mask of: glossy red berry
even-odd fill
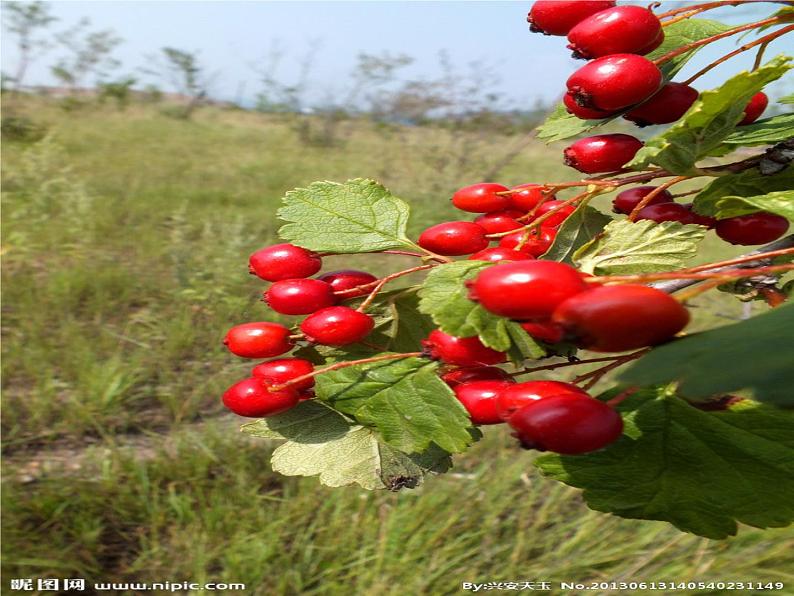
[[[502,248],[508,249],[527,254],[533,257],[538,257],[544,254],[552,244],[556,235],[556,229],[548,227],[542,225],[539,229],[535,228],[529,231],[521,231],[510,234],[501,238],[499,245]]]
[[[562,327],[569,338],[582,348],[602,352],[618,352],[656,345],[670,339],[687,325],[689,318],[688,310],[666,293],[654,288],[642,285],[624,284],[620,285],[595,287],[571,297],[557,306],[551,320]]]
[[[290,330],[282,325],[270,322],[253,322],[234,326],[229,330],[223,342],[233,354],[247,358],[267,358],[277,356],[289,351],[293,345],[289,338]]]
[[[562,394],[576,394],[586,397],[590,397],[587,393],[575,385],[563,382],[542,380],[518,383],[505,388],[498,397],[496,405],[497,413],[503,421],[509,419],[515,412],[534,401]]]
[[[605,111],[618,111],[642,102],[658,91],[663,81],[661,72],[650,60],[635,54],[615,54],[593,60],[573,73],[567,82],[567,89],[577,104],[584,107]]]
[[[320,310],[308,316],[300,325],[301,330],[309,340],[323,345],[340,346],[357,342],[366,337],[374,327],[374,320],[369,316],[346,306],[332,306]]]
[[[487,234],[492,234],[505,232],[517,229],[524,225],[516,220],[526,214],[521,211],[511,209],[488,213],[475,218],[474,223],[484,228]]]
[[[518,209],[527,212],[532,210],[543,200],[556,198],[553,194],[543,194],[543,185],[528,183],[512,187],[511,199],[514,206]]]
[[[580,21],[568,34],[568,48],[572,50],[575,58],[591,59],[616,54],[637,54],[649,52],[654,43],[658,47],[663,40],[663,33],[660,21],[653,12],[646,8],[632,5],[623,5],[602,10]]]
[[[632,160],[643,144],[639,139],[629,135],[617,133],[591,136],[578,140],[564,150],[564,163],[584,173],[601,173],[619,170],[627,163]]]
[[[565,264],[552,261],[531,260],[495,265],[484,270],[471,282],[466,283],[470,289],[470,298],[477,301],[489,311],[495,314],[519,320],[536,321],[546,321],[560,303],[588,288],[581,274],[575,269]]]
[[[332,305],[336,302],[331,286],[326,282],[316,279],[291,279],[274,282],[264,294],[264,300],[273,310],[281,314],[294,315],[308,314]]]
[[[462,383],[477,381],[501,381],[510,383],[514,382],[511,376],[504,370],[496,367],[488,366],[468,366],[454,369],[441,375],[441,379],[451,387],[454,388]]]
[[[554,200],[545,202],[538,207],[534,213],[534,219],[537,219],[554,210],[552,215],[542,221],[542,226],[552,228],[560,226],[575,210],[576,206],[569,204],[565,205],[563,200]]]
[[[565,36],[578,23],[591,15],[615,5],[614,0],[604,1],[582,0],[537,0],[533,5],[528,15],[527,20],[530,24],[531,31],[551,35]]]
[[[684,205],[672,202],[666,202],[646,206],[637,214],[637,221],[642,220],[650,220],[659,223],[667,221],[673,221],[685,224],[692,224],[696,223],[697,219],[691,210],[687,209]]]
[[[494,262],[507,261],[516,261],[532,259],[534,257],[527,253],[501,247],[495,247],[491,248],[487,248],[468,257],[469,260],[477,260]]]
[[[378,278],[371,274],[363,271],[353,270],[340,270],[324,273],[316,278],[330,285],[332,290],[335,294],[342,292],[340,298],[344,300],[368,294],[372,288],[357,289],[352,291],[355,288],[376,282]]]
[[[615,213],[630,214],[646,195],[658,188],[653,186],[638,186],[623,191],[618,194],[613,201],[613,209]],[[652,198],[648,205],[653,205],[663,203],[669,203],[673,201],[673,196],[668,190],[663,190]]]
[[[593,398],[575,394],[564,394],[539,400],[523,407],[510,417],[508,422],[517,432],[519,438],[525,446],[565,454],[582,454],[603,448],[617,440],[622,435],[623,425],[621,416],[606,404]]]
[[[253,368],[251,376],[265,379],[269,381],[273,384],[282,384],[304,375],[312,373],[315,370],[313,364],[307,360],[298,358],[285,358],[268,361],[260,364]],[[314,386],[315,382],[313,377],[307,379],[291,385],[295,390],[299,392],[310,389]]]
[[[594,120],[609,118],[619,112],[610,112],[581,106],[577,104],[572,94],[567,92],[563,97],[563,103],[569,113],[574,115],[581,119]]]
[[[457,398],[468,412],[472,422],[476,425],[487,425],[503,423],[505,421],[498,415],[496,404],[498,398],[502,391],[511,386],[509,382],[496,380],[467,381],[453,388]]]
[[[508,191],[508,187],[494,183],[481,183],[462,188],[455,192],[452,198],[452,202],[454,206],[461,210],[475,213],[485,213],[507,209],[511,206],[510,198],[508,194],[501,195],[496,193]]]
[[[715,231],[720,238],[732,244],[741,245],[753,245],[771,242],[783,236],[789,228],[789,223],[787,219],[778,215],[767,212],[758,212],[751,214],[718,220],[716,224]]]
[[[670,123],[676,121],[686,113],[699,96],[699,92],[687,84],[670,82],[663,86],[660,91],[643,103],[625,114],[624,118],[633,122],[639,126],[657,125]]]
[[[273,282],[287,279],[304,278],[315,274],[321,269],[322,263],[320,258],[306,249],[291,244],[285,243],[267,247],[253,253],[249,258],[249,271],[262,279]]]
[[[563,339],[564,333],[560,327],[554,324],[547,322],[525,322],[520,325],[527,333],[529,335],[535,339],[549,343],[555,343],[559,342]]]
[[[487,238],[485,229],[475,223],[460,221],[442,223],[429,227],[419,236],[418,243],[421,247],[440,255],[455,256],[470,254],[482,250],[488,246],[489,242]]]
[[[476,337],[461,338],[450,335],[438,330],[433,330],[422,343],[425,352],[432,358],[451,364],[462,366],[491,365],[505,362],[506,358],[505,354],[487,347]]]
[[[248,417],[265,417],[281,413],[295,406],[299,400],[298,392],[293,388],[289,387],[278,391],[269,391],[271,384],[261,378],[247,378],[230,387],[223,395],[222,401],[226,408],[238,415]]]
[[[766,94],[762,92],[757,92],[750,100],[744,110],[744,117],[737,125],[744,125],[751,124],[761,116],[768,104],[768,98]]]

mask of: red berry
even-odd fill
[[[584,173],[601,173],[619,170],[627,163],[632,160],[635,155],[644,144],[633,136],[617,133],[591,136],[578,140],[564,150],[564,163]]]
[[[441,255],[456,256],[470,254],[481,250],[487,247],[489,242],[485,236],[486,230],[475,223],[460,221],[442,223],[428,228],[419,236],[418,243],[422,248]]]
[[[317,279],[290,279],[276,282],[264,293],[264,300],[273,310],[282,314],[293,315],[308,314],[331,305],[336,301],[330,284]]]
[[[530,29],[534,32],[539,32],[549,35],[565,36],[578,23],[591,15],[615,5],[614,0],[604,1],[580,0],[537,0],[528,15],[527,20],[530,24]]]
[[[501,247],[496,247],[492,248],[487,248],[468,257],[469,260],[477,260],[494,262],[507,261],[516,261],[532,259],[534,257],[527,253]]]
[[[653,186],[638,186],[623,191],[618,194],[613,201],[613,210],[617,213],[630,214],[633,210],[641,201],[644,197],[657,188]],[[663,190],[650,200],[650,205],[673,202],[673,195],[667,190]]]
[[[374,328],[374,320],[366,314],[344,306],[332,306],[320,310],[310,315],[301,323],[300,328],[309,340],[323,345],[340,346],[357,342],[364,338]]]
[[[501,381],[510,383],[514,382],[511,376],[505,371],[497,367],[485,366],[469,366],[467,367],[460,367],[445,373],[441,375],[441,379],[453,388],[463,383],[475,381]]]
[[[479,213],[486,213],[506,209],[510,207],[511,203],[509,195],[501,195],[496,193],[508,191],[508,187],[499,184],[491,183],[481,183],[462,188],[455,192],[452,198],[453,205],[459,209],[470,212]]]
[[[527,212],[532,210],[542,201],[546,199],[554,199],[554,194],[545,195],[543,192],[544,187],[540,185],[528,183],[512,187],[511,199],[513,204],[516,208]]]
[[[686,84],[670,82],[663,86],[660,91],[645,102],[626,113],[624,118],[633,122],[639,126],[657,125],[671,123],[682,117],[699,97],[698,91]]]
[[[520,320],[539,321],[546,321],[558,305],[568,298],[589,288],[581,275],[576,269],[565,264],[552,261],[531,260],[496,265],[483,270],[473,281],[466,284],[470,287],[470,298],[479,302],[484,308],[498,315]]]
[[[235,326],[229,330],[223,342],[232,353],[245,358],[267,358],[277,356],[289,351],[292,347],[292,343],[289,338],[290,330],[282,325],[270,322],[253,322]]]
[[[250,417],[265,417],[281,413],[295,406],[299,402],[298,392],[293,388],[289,387],[279,391],[269,391],[270,384],[264,379],[260,378],[247,378],[229,387],[223,395],[222,401],[226,408],[241,416]]]
[[[534,257],[540,256],[546,252],[553,242],[556,235],[556,230],[542,225],[539,230],[537,227],[529,231],[516,232],[500,238],[499,247],[524,253]]]
[[[600,352],[618,352],[651,346],[667,341],[686,326],[689,320],[688,311],[676,300],[664,292],[648,286],[624,284],[620,285],[595,287],[567,299],[556,308],[551,320],[562,327],[568,337],[572,338],[579,347]]]
[[[580,21],[568,34],[568,48],[572,50],[575,58],[591,59],[616,54],[639,54],[658,41],[658,45],[664,39],[660,21],[651,10],[638,6],[626,5],[605,9]]]
[[[563,223],[575,210],[575,206],[570,204],[566,205],[560,200],[553,200],[542,203],[534,213],[534,219],[537,219],[549,212],[554,210],[554,214],[542,221],[542,225],[551,228],[557,227]]]
[[[771,242],[783,236],[789,228],[789,223],[787,219],[778,215],[764,211],[725,219],[717,221],[715,229],[718,236],[727,242],[739,245],[753,245]]]
[[[368,294],[371,289],[358,289],[354,292],[349,290],[362,286],[376,282],[378,278],[371,274],[366,272],[355,270],[337,270],[339,271],[327,272],[317,277],[317,279],[328,283],[331,287],[334,293],[345,292],[340,296],[343,300]]]
[[[306,249],[287,243],[267,247],[253,253],[249,259],[249,272],[267,281],[277,281],[287,279],[304,278],[315,274],[321,269],[322,263],[321,259]]]
[[[515,429],[520,440],[527,446],[563,454],[579,454],[598,450],[616,441],[622,433],[623,425],[621,416],[606,404],[595,399],[576,394],[564,394],[541,399],[523,407],[510,417],[508,423]]]
[[[521,327],[533,338],[549,343],[556,343],[562,341],[564,333],[562,329],[558,326],[548,322],[526,322],[521,324]]]
[[[453,336],[434,329],[422,343],[425,352],[432,358],[451,364],[462,366],[490,365],[502,363],[506,360],[505,354],[489,348],[482,344],[478,337],[470,337],[462,338]]]
[[[744,125],[751,124],[761,116],[768,104],[768,98],[766,94],[762,92],[757,92],[750,100],[744,110],[744,117],[737,125]]]
[[[567,82],[568,91],[577,104],[584,107],[606,111],[617,111],[642,102],[658,91],[663,81],[661,72],[650,60],[635,54],[616,54],[594,59],[573,73]]]
[[[563,102],[568,112],[576,116],[581,119],[603,119],[608,118],[616,114],[618,112],[610,112],[581,106],[577,104],[572,94],[566,93],[563,97]]]
[[[266,379],[274,384],[282,384],[304,375],[312,373],[315,370],[313,364],[307,360],[298,358],[286,358],[268,361],[260,364],[253,368],[252,372],[252,376]],[[313,377],[291,385],[296,391],[300,392],[309,389],[314,386],[315,382]]]
[[[298,393],[299,402],[300,401],[304,401],[308,400],[316,398],[315,397],[315,392],[312,390],[306,390]]]
[[[640,55],[646,55],[652,52],[658,48],[663,42],[665,37],[663,28],[654,40],[637,52],[636,53]]]
[[[457,385],[454,389],[456,396],[468,412],[473,423],[477,425],[486,425],[503,423],[505,421],[498,415],[496,404],[498,398],[502,391],[511,386],[511,383],[504,381],[485,380],[481,381],[470,381]]]
[[[475,218],[474,223],[484,228],[488,234],[492,234],[510,231],[520,228],[524,225],[517,221],[517,218],[524,216],[524,212],[516,210],[503,210],[485,214]]]
[[[529,381],[512,385],[504,389],[498,397],[496,405],[497,412],[501,419],[506,420],[516,412],[525,406],[538,400],[562,394],[577,394],[582,396],[589,397],[587,393],[575,385],[569,383],[554,381]]]
[[[675,221],[684,224],[692,224],[696,223],[696,218],[694,214],[683,205],[672,202],[666,202],[650,205],[645,207],[637,214],[637,220],[650,220],[659,223],[667,221]]]

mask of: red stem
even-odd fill
[[[618,276],[601,276],[587,277],[586,281],[598,283],[643,283],[653,281],[676,279],[693,279],[714,280],[723,279],[728,280],[785,271],[794,270],[794,264],[785,264],[773,266],[727,270],[723,270],[715,272],[696,272],[692,273],[680,272],[673,272]]]
[[[375,284],[369,295],[367,297],[357,309],[360,312],[364,312],[369,306],[386,283],[400,277],[416,272],[429,269],[438,266],[431,264],[424,265],[415,267],[405,270],[393,273],[384,277],[377,282],[370,282]]]

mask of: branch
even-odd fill
[[[650,284],[650,286],[668,293],[672,293],[694,285],[704,280],[696,279],[678,279]],[[794,233],[774,242],[742,256],[745,257],[794,247]],[[768,258],[764,259],[763,258],[755,261],[749,261],[739,264],[714,268],[706,272],[717,272],[726,269],[735,269],[754,268],[772,261]]]

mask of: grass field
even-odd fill
[[[323,488],[313,479],[282,478],[269,470],[269,444],[247,439],[237,431],[239,419],[224,415],[218,399],[224,388],[247,372],[249,365],[228,356],[219,341],[230,324],[263,318],[262,284],[246,274],[246,255],[276,238],[275,210],[284,191],[319,179],[378,178],[413,206],[412,231],[450,216],[449,192],[492,171],[505,184],[573,178],[559,163],[559,152],[532,142],[501,168],[507,148],[525,143],[522,138],[457,135],[439,130],[387,128],[352,122],[339,145],[327,147],[301,142],[292,121],[240,111],[206,108],[192,122],[165,117],[154,107],[136,106],[122,113],[108,106],[67,113],[39,99],[13,108],[49,128],[43,140],[3,142],[3,583],[14,577],[82,577],[90,581],[209,581],[246,583],[251,594],[455,594],[463,582],[519,580],[794,580],[794,533],[790,530],[760,531],[744,527],[736,538],[718,543],[684,534],[663,523],[622,520],[587,510],[576,491],[540,478],[531,467],[531,455],[517,450],[498,428],[458,461],[453,474],[431,479],[420,489],[394,494]],[[725,323],[742,315],[741,304],[720,296],[701,299],[694,327]],[[328,267],[361,266],[380,274],[403,261],[335,257]],[[700,261],[737,253],[710,239]]]

